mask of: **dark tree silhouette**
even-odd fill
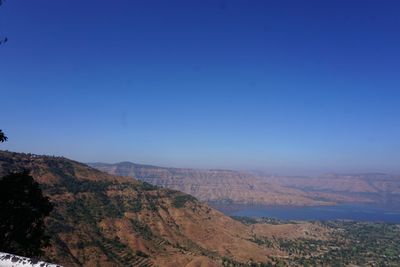
[[[8,40],[8,38],[6,37],[0,37],[0,44],[6,43]],[[2,5],[4,1],[2,0],[0,0],[0,7]]]
[[[0,142],[4,142],[7,141],[8,138],[6,137],[2,130],[0,130]]]
[[[0,179],[0,251],[31,257],[42,255],[42,248],[49,244],[49,237],[45,235],[45,227],[44,220],[49,214],[53,207],[48,198],[44,197],[38,183],[37,184],[27,171],[20,173],[16,173],[8,175]]]

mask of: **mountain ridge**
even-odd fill
[[[345,203],[378,204],[392,202],[400,198],[400,176],[389,175],[382,173],[347,174],[329,173],[319,176],[288,176],[266,175],[261,172],[208,169],[197,169],[169,167],[160,167],[152,165],[144,165],[126,161],[114,164],[88,163],[93,167],[108,173],[123,176],[129,176],[159,186],[185,192],[216,206],[231,204],[240,205],[293,206],[308,206],[333,205]]]
[[[56,207],[46,222],[51,239],[51,246],[46,251],[46,260],[68,266],[139,266],[143,267],[158,266],[220,266],[224,263],[244,264],[251,262],[267,262],[274,257],[284,257],[287,253],[278,249],[265,247],[251,240],[259,233],[265,233],[276,226],[263,224],[256,229],[229,217],[188,195],[177,191],[161,188],[127,177],[114,176],[94,169],[84,164],[62,157],[56,157],[0,151],[0,176],[25,169],[29,169],[33,177],[40,185],[45,195],[49,197]],[[301,225],[288,225],[295,235],[308,236],[312,238],[325,238],[328,232],[325,228],[306,223]],[[310,227],[319,229],[311,235],[307,234]],[[287,236],[287,232],[279,234]]]

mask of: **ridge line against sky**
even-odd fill
[[[376,172],[399,173],[400,143],[400,50],[400,2],[396,1],[129,1],[41,1],[7,1],[0,8],[0,35],[8,36],[8,42],[0,46],[0,83],[2,115],[0,126],[10,138],[1,148],[14,151],[61,155],[85,162],[99,161],[114,162],[128,160],[156,165],[200,168],[255,169],[294,174],[330,172]]]

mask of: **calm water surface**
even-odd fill
[[[336,206],[301,207],[244,207],[233,210],[223,210],[226,214],[233,216],[262,217],[269,217],[286,220],[351,220],[362,221],[385,222],[400,223],[400,211],[389,210],[384,208],[358,205],[340,205]]]

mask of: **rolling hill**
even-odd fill
[[[275,237],[291,235],[312,238],[326,238],[328,230],[321,226],[308,223],[284,226],[285,231],[276,231],[277,226],[264,224],[250,226],[228,217],[191,196],[177,191],[161,188],[130,178],[110,175],[92,168],[84,164],[61,157],[55,157],[0,151],[0,176],[13,172],[28,169],[47,195],[55,205],[55,209],[46,222],[51,239],[51,246],[46,251],[46,260],[68,266],[218,266],[226,264],[243,264],[251,262],[267,262],[271,259],[285,257],[288,253],[277,248],[263,246],[254,241],[256,236],[263,234],[267,236],[270,231],[276,232]]]

